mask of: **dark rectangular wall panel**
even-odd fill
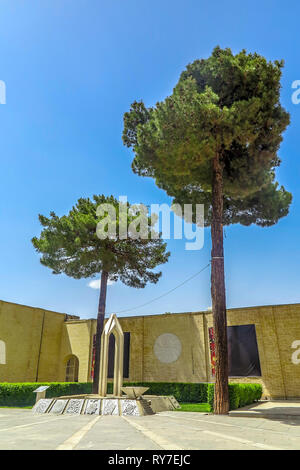
[[[234,377],[242,377],[261,376],[261,371],[258,350],[256,336],[255,325],[251,325],[228,326],[228,347],[229,369],[229,376]]]
[[[255,324],[250,324],[246,325],[231,326],[227,327],[228,347],[229,377],[256,377],[261,376],[261,372],[259,356],[256,335]],[[215,376],[215,345],[213,328],[209,328],[209,336],[211,359],[212,375]]]

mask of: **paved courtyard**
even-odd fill
[[[165,412],[150,416],[140,417],[96,416],[67,416],[35,415],[29,410],[0,408],[0,449],[6,449],[99,450],[180,450],[203,449],[262,450],[283,449],[300,449],[300,418],[294,418],[279,420],[256,418],[207,415],[200,413],[174,412]]]

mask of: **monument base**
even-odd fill
[[[76,395],[64,396],[56,398],[44,398],[39,400],[31,410],[35,413],[46,413],[59,415],[63,414],[70,415],[106,415],[129,416],[142,416],[155,414],[156,412],[172,410],[181,407],[173,396],[163,396],[145,395],[139,398],[130,398],[126,396],[117,397],[110,395],[102,398],[100,395],[88,394],[86,395]]]

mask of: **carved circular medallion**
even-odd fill
[[[171,363],[176,361],[179,357],[181,353],[182,348],[181,343],[179,339],[176,335],[170,333],[166,333],[157,337],[155,341],[154,348],[154,353],[156,357],[160,362],[165,363]]]

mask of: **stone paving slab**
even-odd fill
[[[152,450],[190,450],[194,449],[203,450],[270,450],[275,449],[282,450],[295,449],[300,450],[300,422],[296,420],[286,420],[223,416],[207,415],[203,413],[174,412],[168,411],[151,416],[135,417],[80,415],[37,415],[28,410],[4,409],[0,410],[0,449],[22,449],[35,450],[39,449],[60,450],[133,450],[137,449]]]
[[[76,447],[76,450],[138,450],[142,449],[153,450],[161,450],[161,447],[147,437],[130,426],[130,424],[122,418],[118,416],[111,416],[107,415],[100,418],[93,427],[82,439]]]
[[[230,411],[229,415],[239,417],[245,417],[252,418],[250,417],[263,418],[286,419],[297,418],[300,420],[300,401],[291,401],[285,400],[283,401],[270,401],[260,402],[241,408],[237,410]]]

